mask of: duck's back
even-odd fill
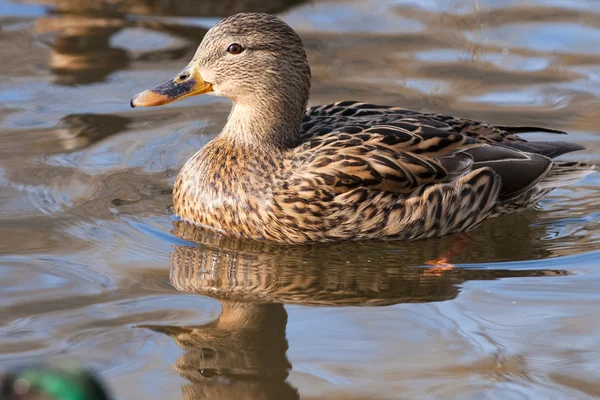
[[[399,107],[378,105],[353,101],[343,101],[324,105],[311,107],[307,110],[303,120],[302,129],[302,136],[306,141],[311,137],[317,136],[326,131],[341,130],[348,126],[358,125],[366,127],[374,127],[392,123],[411,132],[427,134],[428,128],[432,128],[450,133],[459,133],[485,143],[520,142],[526,142],[516,134],[530,132],[546,132],[560,134],[567,134],[563,131],[539,127],[494,125],[479,121],[442,114],[421,112]]]

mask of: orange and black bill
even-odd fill
[[[144,106],[158,106],[170,103],[186,97],[207,93],[212,91],[212,85],[204,80],[195,67],[188,67],[181,72],[174,78],[151,89],[142,92],[134,96],[130,102],[131,107]]]

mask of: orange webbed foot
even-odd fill
[[[442,257],[437,259],[427,261],[426,264],[428,265],[432,265],[432,267],[427,269],[423,273],[424,276],[430,276],[439,277],[444,273],[453,270],[454,265],[450,263],[446,257]]]

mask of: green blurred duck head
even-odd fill
[[[98,380],[89,372],[76,365],[36,365],[23,367],[9,372],[2,380],[0,387],[0,399],[5,400],[109,400],[109,396]]]

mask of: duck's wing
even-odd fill
[[[334,128],[336,124],[343,124],[349,121],[363,121],[367,124],[382,123],[404,123],[416,126],[431,126],[439,129],[462,134],[482,142],[492,143],[513,142],[526,142],[516,134],[532,132],[543,132],[559,134],[567,134],[562,131],[553,129],[531,126],[518,126],[494,125],[479,121],[442,114],[421,112],[398,107],[376,105],[352,101],[341,102],[308,108],[303,123],[303,132],[309,134],[316,131],[311,129],[314,125],[326,121],[330,122]]]
[[[489,167],[499,175],[502,180],[501,198],[511,199],[533,187],[548,174],[553,164],[551,158],[570,151],[579,150],[580,146],[564,142],[529,142],[514,140],[499,142],[482,140],[480,136],[458,132],[451,126],[436,119],[404,117],[397,118],[397,122],[388,122],[390,117],[379,109],[372,109],[380,113],[356,117],[319,114],[308,118],[304,123],[303,144],[296,149],[294,170],[298,171],[297,176],[312,179],[324,186],[333,187],[336,195],[359,187],[402,194],[410,194],[425,188],[430,184],[450,182],[475,169]]]
[[[396,193],[411,193],[427,184],[454,180],[471,170],[474,161],[472,156],[461,151],[471,147],[481,145],[474,140],[464,135],[423,127],[418,132],[411,132],[401,124],[386,124],[369,127],[359,126],[347,126],[330,132],[312,136],[296,149],[293,168],[298,175],[315,177],[323,186],[334,188],[334,193],[339,194],[360,187]]]

